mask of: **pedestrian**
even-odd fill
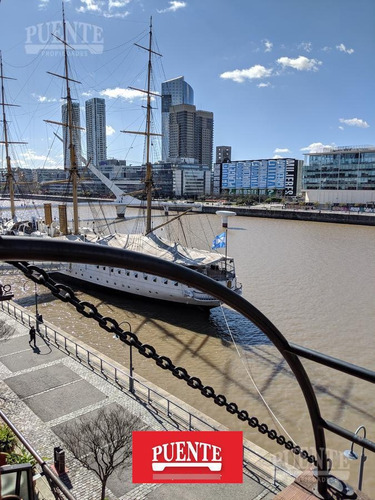
[[[32,342],[34,343],[34,347],[36,347],[36,331],[34,326],[32,325],[29,331],[30,340],[29,341],[30,346]]]

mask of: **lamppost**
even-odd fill
[[[362,489],[363,474],[364,468],[364,464],[367,458],[364,451],[364,447],[362,447],[362,450],[360,460],[359,475],[358,486],[358,490],[361,491]],[[350,450],[345,450],[344,452],[344,456],[348,458],[350,460],[356,460],[359,458],[358,454],[353,451],[354,443],[353,441]],[[355,432],[355,436],[356,435],[358,434],[360,430],[363,430],[363,437],[365,440],[366,436],[366,428],[362,425],[360,426],[359,426]]]
[[[132,345],[129,345],[129,353],[130,357],[129,362],[130,366],[129,367],[129,391],[134,394],[134,383],[133,374],[134,366],[133,368],[132,349]],[[120,335],[115,334],[113,338],[118,339],[125,343],[125,338],[124,334],[120,334]],[[125,323],[129,326],[129,330],[131,333],[131,326],[129,322],[127,321],[122,321],[119,325],[119,326],[124,323]]]
[[[34,283],[35,302],[35,307],[36,325],[36,329],[39,334],[39,321],[38,304],[38,298],[37,287],[37,283]]]
[[[40,333],[39,327],[39,323],[43,322],[42,321],[42,316],[39,315],[38,306],[38,298],[37,287],[37,283],[34,283],[34,287],[35,307],[36,327],[37,332]],[[25,282],[22,287],[25,292],[28,288],[28,284],[30,283]]]

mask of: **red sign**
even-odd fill
[[[133,436],[133,442],[132,457],[133,461],[132,474],[133,483],[243,483],[243,433],[238,431],[134,431]]]

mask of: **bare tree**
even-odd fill
[[[110,476],[116,469],[125,467],[127,459],[131,456],[132,431],[140,429],[139,421],[138,417],[130,414],[124,409],[117,405],[100,409],[94,418],[90,419],[84,416],[77,421],[68,424],[64,427],[62,437],[67,448],[81,464],[82,466],[96,474],[102,483],[101,500],[104,500],[106,487],[107,482]]]

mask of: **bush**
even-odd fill
[[[8,453],[12,452],[15,446],[16,442],[16,437],[12,430],[5,424],[1,424],[0,427],[0,452],[3,452]]]

